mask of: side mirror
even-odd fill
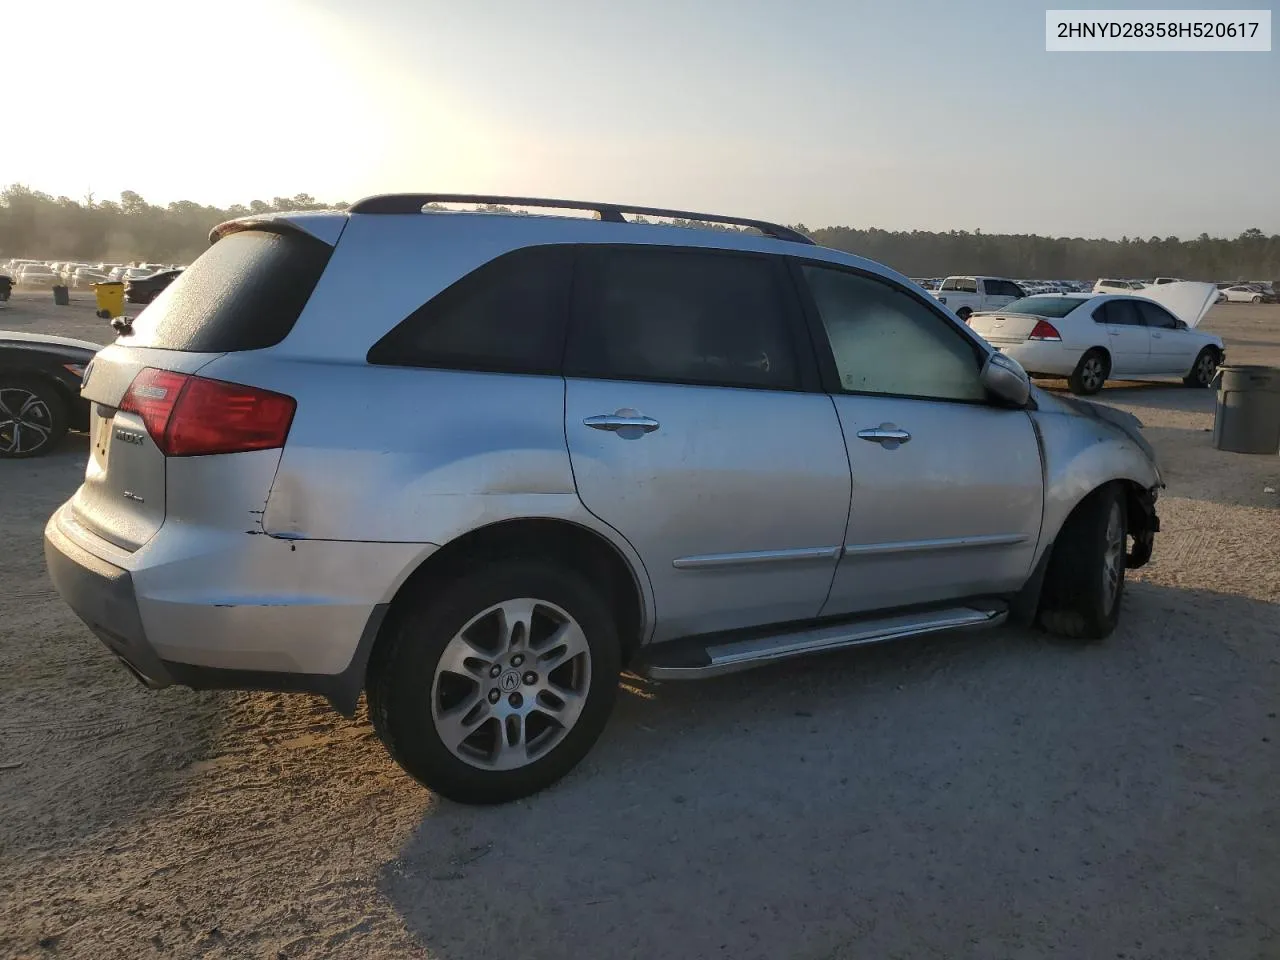
[[[984,363],[980,376],[984,388],[997,397],[1012,406],[1022,408],[1026,406],[1030,397],[1030,378],[1017,361],[999,352],[994,352],[989,355]]]

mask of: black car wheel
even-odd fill
[[[1207,388],[1213,383],[1221,358],[1217,350],[1211,347],[1206,347],[1199,353],[1191,371],[1182,379],[1185,386],[1198,388]]]
[[[66,406],[54,386],[39,380],[27,378],[0,379],[0,458],[24,458],[42,455],[52,450],[65,434],[68,427]]]
[[[1111,484],[1095,491],[1081,503],[1068,518],[1052,548],[1039,613],[1039,622],[1046,631],[1065,638],[1088,641],[1101,640],[1111,634],[1117,624],[1123,593],[1128,529],[1127,506],[1123,488],[1118,484]]]
[[[1101,390],[1110,372],[1110,361],[1105,351],[1095,348],[1085,353],[1068,379],[1069,387],[1072,393],[1079,395],[1093,395]]]

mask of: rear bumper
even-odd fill
[[[120,658],[143,683],[154,689],[170,685],[173,680],[155,651],[148,643],[142,625],[130,572],[95,556],[71,540],[51,520],[46,528],[44,546],[47,569],[57,591],[72,610],[107,647]]]
[[[400,577],[400,563],[420,545],[335,543],[298,541],[298,546],[263,535],[242,535],[225,543],[205,532],[196,539],[179,525],[167,534],[165,527],[144,547],[127,556],[98,549],[63,506],[48,522],[45,532],[45,561],[55,588],[80,619],[149,688],[178,684],[199,690],[236,689],[313,693],[326,697],[341,713],[352,713],[363,686],[367,660]],[[372,596],[355,598],[341,588],[360,580],[361,563],[370,583],[382,579]]]
[[[1030,374],[1065,377],[1072,374],[1083,352],[1077,347],[1068,347],[1059,342],[1030,341],[1018,342],[1002,342],[995,340],[989,342],[1001,352],[1015,360]]]

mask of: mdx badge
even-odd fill
[[[120,441],[136,445],[142,445],[145,441],[141,434],[126,430],[121,428],[117,428],[114,433],[115,438]]]

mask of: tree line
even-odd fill
[[[925,277],[967,273],[1028,278],[1079,279],[1168,276],[1216,281],[1280,277],[1280,238],[1252,227],[1234,238],[1211,237],[1206,233],[1188,241],[1171,236],[1113,240],[967,232],[896,231],[835,226],[811,229],[799,223],[794,227],[822,244],[882,262],[910,276]],[[134,191],[124,191],[117,200],[55,197],[16,183],[0,190],[0,256],[116,262],[140,261],[189,263],[207,247],[209,230],[222,221],[251,214],[288,210],[343,209],[348,203],[322,203],[306,193],[220,208],[184,200],[155,206]]]

